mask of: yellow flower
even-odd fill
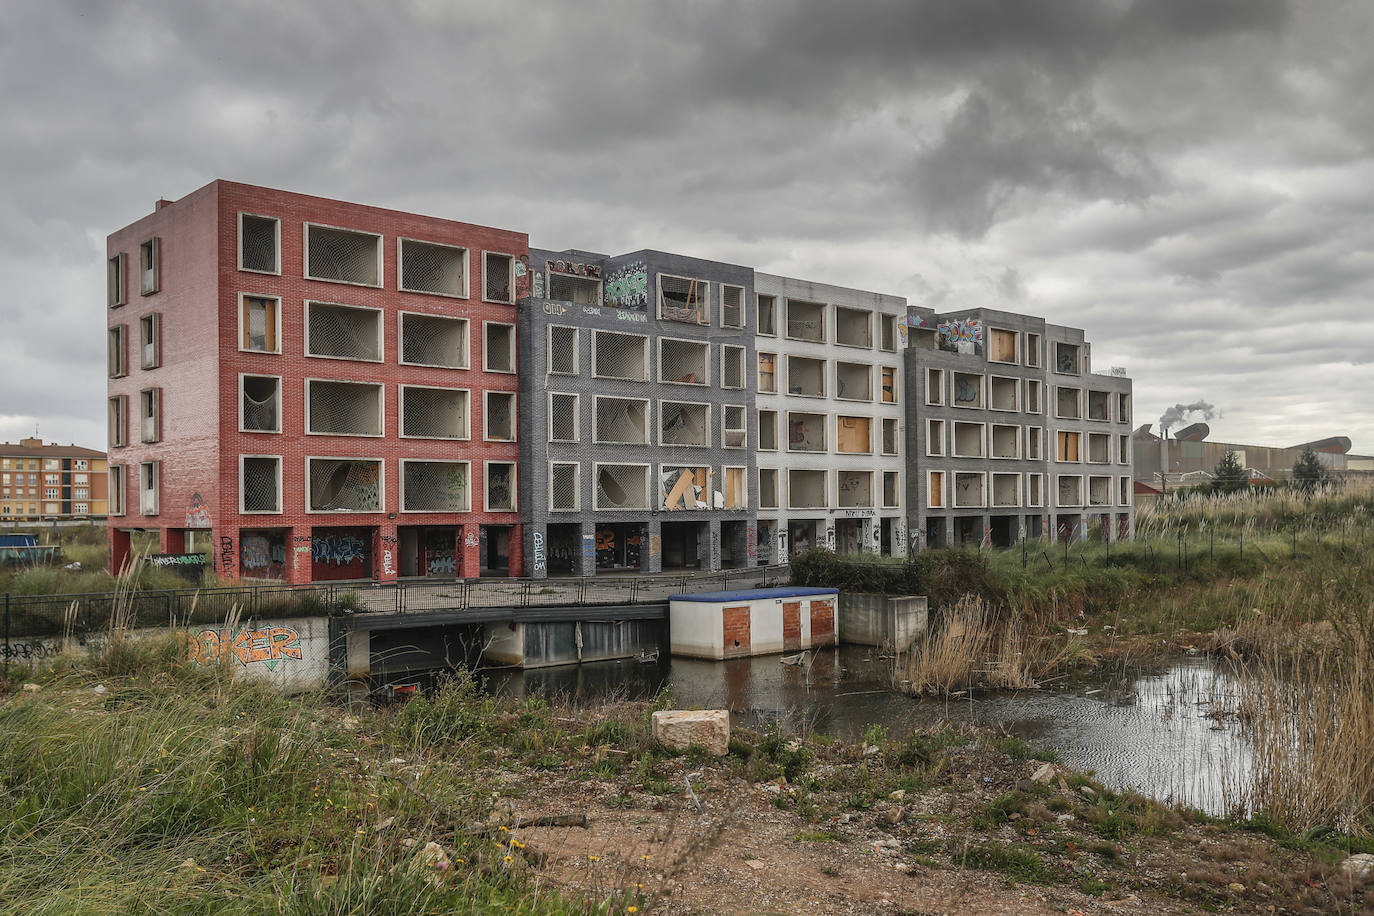
[[[513,857],[507,854],[504,858],[505,863],[509,863],[513,861]]]
[[[599,860],[599,856],[593,855],[589,855],[589,860],[594,862]]]
[[[505,826],[499,826],[498,829],[501,832],[505,833],[509,832],[509,829]]]
[[[627,907],[627,913],[636,913],[638,910],[637,906],[631,905]]]
[[[142,792],[146,792],[148,788],[144,787],[139,787],[138,791]]]
[[[517,840],[512,839],[512,845],[516,847],[521,849],[525,848],[525,844]]]
[[[647,854],[643,854],[641,857],[642,860],[646,860],[646,861],[650,859],[650,856]]]

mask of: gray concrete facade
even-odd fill
[[[561,252],[530,250],[531,296],[518,302],[520,386],[520,497],[525,520],[526,569],[533,577],[717,569],[755,565],[757,561],[755,425],[754,275],[751,268],[648,250],[613,257],[575,250]]]

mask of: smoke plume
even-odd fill
[[[1218,414],[1215,406],[1205,401],[1199,401],[1189,404],[1177,404],[1166,409],[1159,421],[1161,438],[1165,438],[1170,428],[1181,425],[1193,414],[1200,414],[1202,421],[1212,420]]]

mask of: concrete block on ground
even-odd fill
[[[653,737],[662,744],[673,749],[684,750],[693,745],[701,746],[716,756],[727,755],[730,729],[728,710],[671,710],[654,712],[652,716]]]

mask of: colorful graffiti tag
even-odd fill
[[[240,665],[261,664],[269,670],[275,670],[279,663],[290,660],[302,660],[303,653],[298,632],[294,628],[285,626],[243,627],[236,632],[229,629],[207,629],[187,636],[188,659],[197,664],[208,665],[236,659]]]
[[[975,319],[953,319],[938,325],[939,346],[941,350],[968,355],[982,355],[984,338],[982,321]]]
[[[199,492],[194,492],[191,496],[185,516],[185,527],[189,529],[207,529],[211,527],[211,520],[208,506]]]
[[[362,538],[353,534],[332,534],[312,538],[312,557],[314,561],[341,566],[364,560],[368,557]]]
[[[647,307],[648,299],[648,276],[646,264],[640,260],[625,265],[609,274],[605,279],[604,293],[606,304],[613,307],[628,309],[643,309]]]

